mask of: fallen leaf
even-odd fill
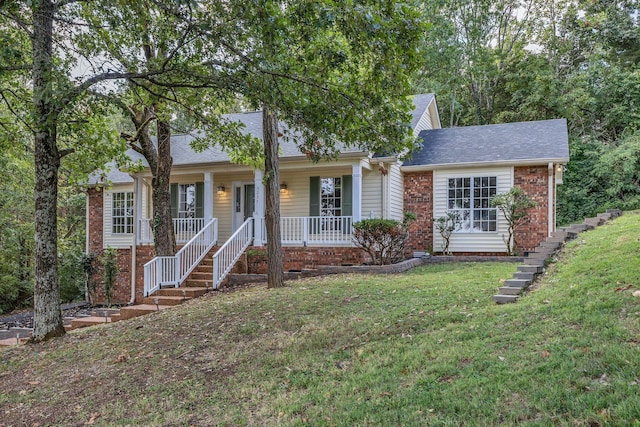
[[[541,357],[546,358],[550,357],[551,355],[551,353],[549,351],[545,350],[544,349],[541,353]]]
[[[33,385],[38,385],[41,383],[38,381],[29,381],[28,384]]]
[[[631,285],[627,285],[623,287],[619,287],[614,290],[617,292],[619,292],[627,290],[631,288],[633,286]]]
[[[96,422],[97,418],[101,415],[98,413],[93,413],[90,418],[85,424],[86,425],[92,425]]]
[[[638,291],[635,291],[631,294],[635,297],[640,297],[640,290],[636,290]]]
[[[391,397],[392,395],[392,393],[385,391],[383,392],[382,392],[378,395],[383,396]]]

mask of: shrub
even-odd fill
[[[520,187],[514,186],[507,192],[498,194],[492,198],[491,205],[498,208],[503,214],[508,224],[508,236],[503,236],[503,240],[507,246],[507,251],[510,255],[514,254],[516,246],[515,235],[514,231],[525,222],[528,215],[527,209],[536,206],[536,203],[530,199],[526,193]]]
[[[438,218],[434,220],[434,224],[436,229],[440,234],[443,240],[441,248],[442,253],[446,255],[450,254],[449,248],[451,235],[460,225],[461,221],[460,214],[456,211],[447,211],[445,215]]]
[[[117,259],[117,250],[109,246],[104,252],[102,256],[103,278],[103,282],[106,302],[107,306],[111,306],[111,302],[113,293],[113,286],[116,280],[118,272]]]
[[[371,258],[373,263],[377,265],[386,265],[401,261],[404,257],[405,246],[408,236],[408,230],[410,223],[415,220],[415,214],[407,212],[402,222],[396,220],[376,218],[367,219],[354,223],[354,232],[353,237],[355,245],[367,253]]]

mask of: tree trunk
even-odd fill
[[[170,184],[170,179],[172,164],[172,160],[170,147],[171,131],[168,123],[159,120],[157,123],[158,136],[157,153],[157,167],[153,174],[152,184],[153,202],[153,220],[154,240],[156,256],[173,256],[176,252],[176,248],[175,237],[172,218]]]
[[[263,109],[263,138],[265,161],[265,219],[267,238],[267,276],[268,288],[284,287],[283,260],[280,229],[279,192],[279,160],[278,123],[276,113],[264,104]]]
[[[56,125],[57,120],[51,91],[53,18],[56,6],[49,0],[43,0],[34,7],[34,32],[32,40],[34,109],[35,113],[34,134],[35,169],[35,246],[34,327],[31,341],[36,342],[65,334],[60,308],[59,285],[57,263],[57,212],[58,172],[60,165],[60,157],[56,143]]]

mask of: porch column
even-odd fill
[[[134,181],[134,241],[134,245],[137,245],[138,241],[142,239],[142,228],[141,224],[142,214],[143,184],[141,179],[134,175],[131,175]]]
[[[267,237],[263,235],[263,228],[265,213],[265,190],[263,182],[263,172],[256,168],[254,175],[254,211],[253,215],[254,219],[254,245],[263,245]]]
[[[357,222],[361,220],[362,200],[362,166],[359,164],[352,166],[352,211],[353,223]]]
[[[203,211],[203,215],[206,224],[213,219],[213,176],[212,172],[204,172],[204,185],[203,192],[204,190]]]

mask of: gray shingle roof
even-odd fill
[[[416,150],[402,166],[427,166],[482,163],[507,163],[551,160],[565,162],[569,160],[568,133],[565,119],[550,120],[452,128],[425,130],[418,135],[423,139],[422,147]]]
[[[172,135],[171,152],[174,166],[186,166],[190,165],[228,162],[230,157],[216,145],[201,152],[195,152],[189,144],[195,139],[195,135],[184,134]],[[228,120],[241,122],[244,126],[243,131],[257,138],[262,140],[262,111],[222,115]],[[434,94],[421,94],[415,96],[413,101],[415,107],[412,113],[412,128],[414,128],[430,103],[434,98]],[[290,139],[280,138],[280,146],[281,158],[304,156],[298,148],[296,143]],[[133,182],[131,178],[115,169],[113,163],[104,167],[110,170],[107,174],[107,179],[115,183]],[[129,149],[126,154],[134,161],[141,160],[143,165],[148,165],[141,154]],[[362,151],[356,147],[344,147],[339,148],[342,153],[357,153]],[[99,183],[99,174],[92,174],[89,179],[89,186]]]

